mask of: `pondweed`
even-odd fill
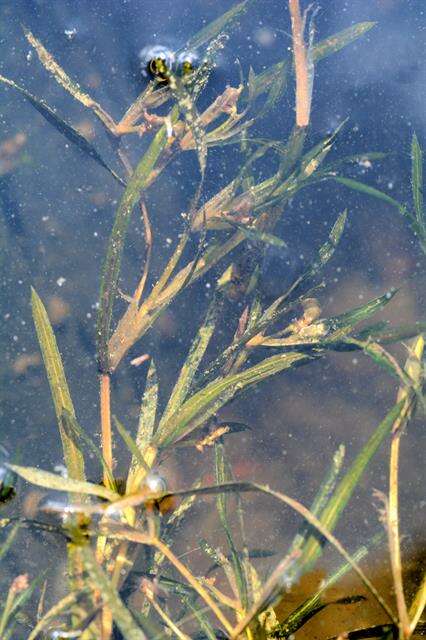
[[[198,98],[208,83],[218,53],[226,44],[236,20],[252,7],[250,0],[244,0],[190,39],[177,67],[160,54],[146,63],[152,80],[118,122],[68,75],[42,43],[26,26],[23,32],[44,67],[67,92],[97,118],[114,144],[117,159],[107,162],[88,139],[41,99],[7,77],[0,76],[2,84],[23,96],[67,140],[104,169],[123,189],[111,233],[101,278],[97,331],[100,402],[101,448],[94,443],[95,430],[79,424],[58,347],[44,304],[34,289],[31,295],[33,318],[55,409],[67,473],[62,475],[4,460],[0,469],[1,497],[11,490],[3,481],[13,473],[36,486],[68,495],[68,501],[48,497],[40,511],[59,516],[58,525],[10,514],[1,521],[5,534],[0,557],[31,527],[63,540],[68,555],[68,593],[46,611],[44,601],[50,585],[18,576],[5,594],[0,625],[2,638],[22,637],[27,625],[29,640],[42,637],[83,639],[121,637],[131,640],[162,638],[289,638],[328,604],[350,605],[361,597],[329,601],[324,591],[352,569],[383,610],[383,625],[338,637],[412,637],[420,620],[426,598],[425,579],[408,605],[403,589],[398,510],[398,466],[400,437],[418,408],[424,409],[423,323],[393,328],[372,318],[393,300],[395,289],[337,316],[325,317],[321,308],[322,271],[340,242],[350,212],[340,212],[323,243],[288,289],[267,304],[260,294],[259,282],[264,251],[272,246],[283,251],[287,245],[274,229],[288,202],[306,187],[322,181],[335,181],[391,204],[406,218],[426,252],[426,228],[422,198],[422,153],[415,135],[412,144],[412,208],[369,186],[340,175],[347,164],[385,157],[376,151],[329,161],[328,156],[341,132],[341,127],[307,150],[315,65],[369,31],[374,23],[360,23],[315,43],[314,13],[309,7],[302,16],[298,0],[288,0],[294,55],[257,74],[252,68],[237,86],[229,86],[200,112]],[[227,434],[245,431],[246,424],[219,420],[220,411],[228,402],[263,380],[342,351],[363,351],[400,384],[395,403],[345,470],[343,445],[337,450],[311,507],[265,484],[236,481],[226,454]],[[156,362],[147,354],[132,358],[131,365],[149,364],[138,424],[127,427],[111,411],[111,379],[128,354],[178,296],[206,274],[222,270],[194,338],[166,403],[160,402]],[[389,492],[383,497],[385,530],[350,554],[332,532],[369,463],[383,442],[390,441]],[[167,165],[195,152],[200,175],[184,216],[176,218],[173,252],[161,274],[153,281],[151,259],[157,230],[149,215],[150,187],[160,189]],[[257,551],[249,548],[245,532],[245,504],[255,492],[293,509],[301,518],[300,531],[269,577],[263,581],[256,570]],[[213,496],[227,549],[199,535],[199,546],[224,577],[220,583],[181,561],[172,548],[179,527],[202,496]],[[214,483],[183,488],[166,486],[160,468],[178,447],[195,447],[200,452],[214,450]],[[141,278],[120,317],[114,315],[126,238],[135,209],[142,215],[146,247]],[[312,570],[328,542],[342,558],[343,564],[301,605],[283,620],[276,608],[301,575]],[[287,141],[250,137],[251,129],[279,103],[291,77],[295,77],[295,124]],[[207,200],[203,192],[210,149],[229,144],[240,150],[241,162],[228,184]],[[378,591],[359,563],[387,534],[395,593],[395,608]],[[212,338],[226,323],[230,304],[239,315],[231,342],[215,356],[211,354]],[[125,478],[117,478],[113,456],[113,430],[122,439],[131,454]],[[120,140],[136,134],[150,139],[146,151],[133,167]],[[384,347],[414,337],[406,364],[402,366]],[[34,592],[41,592],[36,613],[19,613]],[[93,480],[87,462],[94,456],[99,463],[99,483]],[[259,160],[271,158],[269,177],[257,169]],[[203,52],[199,66],[193,64],[190,52],[196,48]],[[128,596],[137,590],[137,604]],[[243,254],[233,251],[244,244]]]

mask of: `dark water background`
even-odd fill
[[[80,422],[93,434],[98,430],[96,364],[94,358],[94,326],[100,267],[121,188],[104,172],[73,148],[15,93],[0,87],[0,142],[21,132],[27,137],[19,165],[0,176],[0,321],[0,417],[1,441],[11,452],[20,452],[23,463],[49,468],[61,460],[59,437],[43,368],[37,363],[22,370],[22,356],[38,353],[29,306],[29,286],[33,285],[49,307]],[[345,118],[349,119],[336,144],[334,158],[355,152],[384,151],[391,155],[370,169],[358,167],[350,174],[382,189],[402,201],[410,200],[410,139],[414,130],[424,142],[426,85],[424,60],[425,10],[424,1],[377,0],[323,2],[317,17],[318,40],[365,19],[377,21],[377,26],[357,42],[319,63],[316,69],[311,131],[307,145],[316,143]],[[92,116],[70,98],[44,70],[22,34],[20,23],[27,25],[58,60],[116,119],[143,88],[137,58],[139,49],[154,42],[174,48],[234,3],[215,0],[167,1],[83,0],[73,1],[3,0],[0,6],[0,71],[56,107],[71,123],[95,128],[97,148],[110,160],[113,152]],[[223,417],[249,422],[252,429],[242,442],[238,434],[228,439],[237,477],[269,483],[306,502],[311,500],[336,447],[344,442],[351,461],[395,399],[396,385],[363,355],[339,354],[272,380],[223,410]],[[298,255],[311,256],[342,208],[348,208],[350,224],[325,275],[328,285],[320,300],[326,315],[341,312],[402,284],[401,291],[381,317],[400,323],[425,319],[425,261],[408,227],[389,206],[329,183],[306,190],[289,204],[278,230],[294,249],[294,269],[299,268]],[[238,69],[233,60],[238,57],[246,74],[250,64],[257,72],[289,55],[289,19],[285,1],[259,0],[232,33],[207,92],[212,98],[229,83],[238,84]],[[148,351],[156,358],[162,389],[165,399],[195,329],[194,317],[202,318],[210,276],[180,297],[134,354]],[[149,193],[149,207],[156,230],[154,266],[158,271],[170,252],[166,238],[175,233],[180,212],[186,211],[197,174],[196,159],[185,153],[185,165],[172,166]],[[401,507],[407,543],[422,545],[424,516],[424,419],[414,420],[404,441],[401,477]],[[377,515],[372,505],[372,488],[387,490],[386,445],[375,459],[339,525],[338,533],[351,548],[377,528]],[[257,502],[251,534],[280,551],[294,532],[295,518]],[[130,370],[124,363],[114,382],[114,411],[133,429],[146,369]],[[256,128],[259,135],[285,140],[293,124],[293,89],[290,84],[277,109]],[[144,248],[141,228],[130,234],[123,270],[122,288],[131,291]],[[211,151],[205,193],[214,193],[233,169],[231,151]],[[192,455],[185,465],[171,459],[165,472],[172,483],[187,484],[203,463]],[[270,269],[264,289],[272,292],[285,275]],[[129,153],[135,161],[145,148],[145,140],[129,139]],[[214,533],[214,522],[200,509],[206,531]],[[125,453],[118,449],[119,466],[126,460]],[[404,350],[394,351],[403,362]]]

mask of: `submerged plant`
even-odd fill
[[[152,77],[147,86],[118,122],[71,78],[29,28],[24,34],[45,68],[61,86],[97,118],[114,144],[120,170],[104,159],[92,142],[44,102],[10,79],[0,75],[0,82],[22,95],[58,131],[107,172],[123,189],[111,233],[101,279],[97,328],[101,448],[94,443],[94,433],[76,415],[56,339],[43,303],[34,289],[31,296],[33,318],[49,382],[63,448],[66,475],[5,462],[5,468],[36,486],[68,495],[66,502],[51,497],[42,504],[40,518],[24,520],[13,514],[1,520],[2,528],[13,527],[2,547],[6,553],[19,529],[43,530],[65,541],[68,560],[68,593],[46,611],[42,601],[27,638],[125,638],[129,640],[175,636],[179,638],[288,638],[327,605],[351,605],[362,597],[328,601],[324,591],[353,569],[383,610],[383,625],[373,630],[377,637],[412,637],[425,605],[425,580],[407,607],[403,588],[398,523],[398,461],[400,436],[419,407],[423,408],[423,323],[393,328],[380,321],[358,327],[389,304],[398,291],[394,290],[330,318],[321,309],[322,273],[345,231],[348,211],[339,214],[324,241],[290,286],[266,303],[259,287],[266,252],[272,248],[284,252],[290,248],[275,230],[287,203],[306,187],[330,179],[392,203],[407,218],[424,249],[426,230],[422,200],[421,149],[415,137],[412,147],[414,212],[378,191],[338,174],[344,166],[362,160],[382,158],[384,153],[364,153],[329,162],[328,158],[342,126],[311,148],[306,148],[315,67],[322,58],[333,54],[374,27],[372,23],[359,23],[316,44],[313,13],[301,15],[298,0],[289,0],[293,42],[293,60],[286,59],[257,74],[252,68],[236,87],[228,86],[201,112],[197,101],[208,83],[219,50],[227,46],[228,32],[251,3],[244,0],[189,40],[186,49],[203,51],[198,66],[187,57],[183,72],[159,54],[145,64]],[[219,411],[230,401],[263,380],[342,351],[363,351],[400,383],[397,400],[344,472],[344,446],[338,448],[310,509],[294,498],[263,484],[237,481],[226,453],[227,435],[248,429],[245,424],[220,420]],[[138,424],[130,427],[111,412],[111,379],[128,354],[154,325],[168,306],[208,272],[215,280],[207,309],[166,403],[160,402],[156,364],[148,354],[132,357],[131,366],[149,362]],[[383,498],[396,600],[396,610],[381,596],[359,563],[383,537],[382,532],[350,554],[332,531],[377,449],[387,439],[391,440],[389,495]],[[167,165],[188,153],[196,153],[200,175],[185,214],[177,220],[172,254],[156,281],[151,271],[156,230],[149,213],[150,187],[160,189]],[[301,529],[268,578],[262,581],[255,563],[262,550],[250,549],[246,537],[245,506],[252,493],[264,495],[293,509],[302,519]],[[203,496],[213,496],[227,549],[202,534],[197,542],[215,570],[222,570],[224,582],[216,582],[208,572],[200,578],[172,549],[178,530]],[[186,487],[166,486],[161,469],[177,449],[195,447],[202,456],[214,451],[214,481]],[[314,568],[326,542],[342,557],[343,564],[300,606],[283,619],[276,608],[300,577]],[[133,211],[139,211],[144,225],[146,250],[140,279],[132,296],[120,294],[120,267]],[[251,137],[251,129],[279,102],[293,71],[295,76],[295,124],[287,141]],[[242,161],[228,183],[206,201],[203,193],[210,148],[235,145]],[[148,148],[134,167],[120,141],[133,134],[149,138]],[[239,312],[231,341],[212,356],[213,337],[228,323],[229,308]],[[116,477],[113,430],[126,445],[130,457],[125,478]],[[386,345],[415,337],[404,367],[385,349]],[[3,633],[16,606],[8,595],[3,606]],[[96,457],[102,479],[91,481],[93,470],[87,468],[90,457]],[[266,178],[257,163],[270,157],[271,174]],[[118,294],[127,302],[123,313],[114,315]],[[366,628],[346,637],[371,637],[373,631]],[[45,514],[56,514],[57,523],[42,521]],[[137,605],[129,596],[138,592]]]

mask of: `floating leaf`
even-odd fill
[[[73,127],[57,115],[55,111],[41,100],[13,81],[1,75],[0,76],[0,81],[16,90],[27,99],[34,108],[44,117],[47,122],[55,127],[59,133],[66,137],[71,143],[75,145],[84,153],[90,157],[106,170],[124,187],[125,183],[119,175],[106,163],[92,144],[80,133]]]
[[[102,498],[109,501],[114,501],[119,497],[116,493],[103,486],[70,478],[65,478],[59,475],[32,467],[25,467],[17,465],[8,464],[7,466],[28,482],[48,489],[73,493],[78,493],[95,496]]]
[[[75,418],[75,414],[61,358],[53,331],[45,308],[36,291],[32,287],[31,294],[32,314],[48,378],[60,432],[64,454],[64,458],[70,478],[81,480],[85,479],[84,466],[84,458],[73,436],[66,433],[62,426],[62,417],[64,410]]]

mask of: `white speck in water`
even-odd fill
[[[56,282],[56,284],[60,287],[61,287],[65,284],[66,280],[67,279],[63,277],[59,277]]]
[[[73,28],[66,29],[64,30],[64,34],[67,38],[68,40],[72,40],[77,34],[77,30],[74,26]]]

